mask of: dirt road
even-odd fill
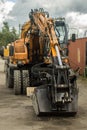
[[[3,70],[4,68],[4,62],[0,60],[0,130],[87,130],[87,80],[81,79],[78,80],[79,91],[79,108],[78,113],[76,117],[40,117],[36,117],[36,116],[33,110],[31,101],[28,97],[24,96],[16,96],[13,94],[13,90],[11,89],[6,88],[5,83],[5,75]]]

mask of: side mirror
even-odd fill
[[[72,42],[75,42],[76,40],[76,34],[72,34]]]

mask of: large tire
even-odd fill
[[[29,71],[30,70],[22,70],[22,74],[23,82],[23,92],[21,93],[26,94],[26,88],[30,86]]]
[[[14,87],[13,80],[14,79],[13,74],[13,69],[12,71],[9,67],[7,68],[6,69],[6,87],[9,88],[13,88]]]
[[[14,91],[15,95],[20,95],[21,93],[21,74],[20,70],[14,70]]]
[[[13,83],[14,79],[14,69],[10,69],[10,88],[14,88],[14,81]]]
[[[8,67],[6,70],[6,87],[9,88],[10,86],[10,79],[9,74],[10,76],[9,69]]]
[[[6,73],[8,66],[8,60],[5,60],[4,69],[5,74]]]

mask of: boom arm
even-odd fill
[[[33,24],[36,25],[43,35],[47,35],[49,37],[51,50],[53,58],[55,59],[56,57],[58,59],[58,63],[61,67],[62,66],[62,62],[59,50],[60,49],[57,37],[55,33],[54,27],[54,23],[52,19],[46,17],[45,13],[43,12],[37,11],[32,12],[30,14],[30,18],[32,22],[33,20]]]
[[[21,34],[21,38],[25,38],[26,35],[31,26],[31,22],[29,21],[25,23],[22,27]]]

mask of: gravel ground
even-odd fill
[[[13,90],[11,89],[6,88],[5,83],[4,65],[4,61],[0,60],[0,130],[58,130],[59,129],[64,130],[87,130],[87,80],[83,79],[82,78],[78,79],[79,93],[79,109],[77,114],[76,117],[56,117],[52,116],[48,117],[37,117],[34,112],[31,101],[28,97],[24,96],[16,96],[13,94]]]

